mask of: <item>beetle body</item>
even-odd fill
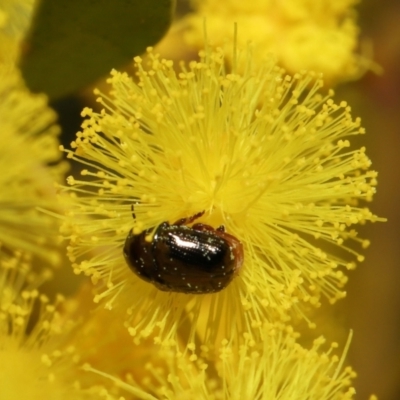
[[[198,223],[190,227],[183,224],[191,222],[204,213],[200,213],[186,219],[182,219],[171,225],[167,222],[161,223],[156,229],[151,243],[145,240],[150,231],[145,231],[137,235],[130,232],[126,240],[124,248],[124,256],[132,271],[144,280],[153,284],[160,290],[186,293],[199,294],[218,292],[227,286],[235,276],[243,263],[243,250],[241,242],[233,236],[225,232],[223,226],[215,229],[208,225]]]

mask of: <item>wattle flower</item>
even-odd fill
[[[136,340],[156,333],[156,340],[165,343],[175,343],[177,330],[185,330],[188,342],[194,342],[196,334],[207,343],[224,338],[231,339],[241,332],[254,336],[265,321],[290,319],[293,314],[303,316],[307,307],[320,305],[322,296],[333,302],[345,296],[346,271],[364,259],[356,246],[366,247],[369,242],[358,237],[354,226],[379,219],[364,205],[374,196],[377,173],[370,169],[371,163],[364,148],[352,148],[350,138],[364,133],[359,117],[353,120],[350,107],[344,101],[337,104],[331,99],[333,92],[323,93],[321,79],[314,73],[304,72],[289,76],[269,58],[262,65],[255,65],[253,48],[237,52],[234,65],[247,65],[242,72],[225,70],[226,59],[222,51],[208,48],[200,54],[200,60],[180,66],[182,72],[176,72],[172,61],[162,60],[149,49],[147,61],[135,58],[137,78],[132,79],[126,73],[112,72],[110,96],[101,94],[102,111],[84,110],[83,115],[87,117],[70,150],[62,149],[83,167],[81,177],[70,176],[66,187],[59,188],[70,195],[71,209],[66,213],[63,234],[70,241],[68,252],[75,272],[87,274],[97,286],[96,302],[106,298],[106,308],[121,307],[127,310],[127,326]],[[137,236],[147,229],[150,242],[155,228],[166,221],[171,224],[182,218],[188,218],[203,211],[203,215],[196,221],[216,228],[222,226],[243,244],[244,262],[235,279],[224,289],[217,293],[200,295],[162,291],[132,273],[123,256],[124,243],[129,232]]]

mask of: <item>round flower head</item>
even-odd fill
[[[334,1],[328,0],[321,0],[317,2],[308,0],[291,0],[282,2],[271,0],[258,0],[250,2],[241,2],[234,0],[221,2],[217,0],[192,0],[195,12],[190,14],[178,25],[187,27],[184,36],[186,42],[197,48],[202,48],[204,33],[204,18],[207,23],[207,30],[215,45],[221,46],[231,41],[233,34],[232,25],[238,23],[240,36],[239,43],[244,45],[249,41],[256,43],[260,51],[255,56],[254,62],[262,63],[264,55],[270,52],[277,55],[278,63],[291,73],[304,69],[322,72],[326,81],[335,82],[358,77],[368,66],[368,61],[356,53],[358,44],[358,36],[359,30],[356,23],[356,15],[353,8],[355,0]]]
[[[74,348],[68,341],[68,337],[74,325],[72,321],[64,320],[57,310],[64,300],[60,295],[54,304],[50,303],[46,296],[40,294],[37,288],[41,281],[48,278],[48,272],[44,272],[42,276],[34,276],[30,271],[29,262],[18,256],[8,257],[0,251],[0,398],[10,400],[35,400],[39,399],[64,400],[70,399],[87,400],[103,398],[109,400],[116,400],[102,385],[85,385],[87,376],[90,375],[88,382],[93,383],[92,375],[84,372],[79,366],[79,355]],[[98,384],[101,379],[96,379]]]
[[[375,191],[376,173],[369,170],[371,164],[363,149],[351,149],[348,137],[364,133],[359,119],[352,120],[349,106],[343,102],[338,105],[327,95],[320,94],[321,80],[312,73],[299,73],[291,77],[267,59],[262,68],[254,68],[251,48],[237,56],[245,58],[247,67],[243,73],[225,72],[225,56],[220,50],[200,52],[200,61],[193,61],[179,73],[175,72],[172,61],[161,60],[149,49],[149,68],[144,67],[141,57],[135,58],[138,83],[125,74],[113,71],[110,81],[113,88],[111,95],[98,98],[105,108],[99,114],[87,108],[83,113],[87,117],[70,150],[65,150],[69,157],[84,165],[83,179],[70,176],[65,191],[69,192],[73,206],[68,213],[63,229],[64,236],[70,238],[69,255],[76,273],[89,274],[95,283],[100,282],[97,300],[108,297],[107,307],[120,306],[127,308],[131,333],[146,337],[158,326],[161,341],[173,338],[177,328],[186,321],[191,323],[191,340],[195,331],[205,340],[215,336],[230,337],[240,331],[252,331],[268,318],[286,318],[293,312],[300,316],[308,304],[319,305],[321,294],[333,302],[345,295],[341,288],[347,280],[343,270],[355,267],[354,258],[363,258],[347,245],[354,241],[366,245],[351,226],[377,219],[368,209],[358,205],[359,200],[370,201]],[[149,243],[154,239],[154,229],[167,220],[171,224],[182,218],[187,218],[204,211],[196,221],[216,228],[223,225],[227,233],[241,241],[244,251],[244,263],[231,283],[218,293],[201,295],[162,291],[132,273],[124,259],[123,250],[127,234],[137,235],[146,230]],[[349,252],[351,257],[338,257],[331,249],[336,246]]]
[[[248,336],[238,350],[225,341],[219,347],[219,356],[214,360],[199,358],[193,353],[189,358],[171,349],[162,350],[159,356],[165,363],[161,368],[157,359],[155,365],[150,361],[144,365],[148,378],[138,382],[134,381],[130,384],[112,376],[88,367],[90,371],[96,372],[115,381],[118,386],[140,399],[151,400],[159,399],[234,400],[246,399],[263,400],[284,400],[288,399],[305,400],[336,400],[353,399],[355,392],[352,382],[356,375],[350,366],[343,368],[344,360],[348,349],[347,345],[341,358],[333,354],[338,345],[334,342],[328,350],[324,350],[325,339],[321,337],[315,340],[310,349],[304,348],[297,343],[295,334],[290,327],[280,324],[270,324],[262,331],[262,342],[255,344]]]
[[[49,209],[55,209],[55,199],[54,180],[60,181],[65,172],[65,163],[59,163],[58,140],[59,128],[54,123],[56,115],[47,105],[45,96],[31,94],[24,86],[16,71],[7,70],[3,67],[0,71],[0,168],[2,172],[0,179],[0,241],[5,249],[20,249],[39,256],[49,262],[57,263],[59,259],[59,254],[54,248],[57,241],[59,227],[56,219],[37,210],[38,207]]]

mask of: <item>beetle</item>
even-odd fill
[[[132,271],[142,279],[155,285],[159,290],[195,294],[202,294],[218,292],[226,287],[238,273],[243,263],[244,258],[242,243],[235,237],[225,232],[224,225],[215,229],[211,226],[201,223],[196,223],[191,226],[187,226],[203,215],[204,210],[188,218],[182,218],[172,224],[163,221],[155,230],[151,242],[145,239],[154,229],[149,229],[135,235],[131,229],[126,239],[123,252],[126,261]]]

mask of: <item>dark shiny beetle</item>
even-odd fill
[[[167,222],[161,223],[156,229],[152,241],[148,242],[145,238],[152,230],[148,230],[136,235],[130,232],[126,239],[123,252],[127,263],[134,273],[144,280],[153,284],[160,290],[186,293],[199,294],[217,292],[225,288],[232,280],[238,272],[243,262],[243,248],[240,241],[226,232],[223,225],[216,229],[208,225],[197,223],[190,227],[185,226],[203,215],[204,211],[187,218],[181,219],[171,225]]]

